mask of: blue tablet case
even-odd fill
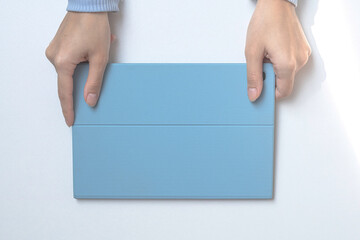
[[[264,63],[264,87],[261,97],[254,104],[249,101],[247,95],[246,64],[235,64],[109,64],[106,70],[100,99],[96,107],[92,108],[85,104],[83,92],[88,72],[88,64],[81,64],[77,67],[74,77],[75,84],[74,89],[75,122],[72,129],[73,137],[73,162],[74,198],[154,199],[272,199],[273,189],[274,110],[274,99],[275,79],[272,65]]]

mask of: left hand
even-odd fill
[[[89,106],[95,106],[99,97],[103,79],[103,75],[108,61],[110,45],[114,37],[110,32],[110,26],[107,12],[90,13],[76,12],[68,12],[60,26],[54,38],[51,42],[46,50],[46,56],[55,67],[58,75],[58,93],[64,118],[66,123],[69,127],[73,125],[74,121],[73,98],[73,75],[76,67],[80,62],[89,61],[89,69],[87,81],[84,88],[84,99]]]
[[[262,68],[264,60],[269,61],[273,64],[276,77],[276,99],[282,98],[290,95],[293,89],[295,74],[306,64],[311,53],[311,49],[295,12],[295,6],[285,0],[258,0],[256,7],[248,28],[245,52],[247,64],[248,94],[250,101],[255,101],[261,94],[263,83],[263,72]]]

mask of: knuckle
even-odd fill
[[[247,74],[248,84],[248,85],[252,86],[256,86],[258,83],[261,76],[258,74],[254,72],[250,72]]]
[[[309,55],[308,57],[308,54],[305,52],[300,55],[298,57],[299,66],[302,67],[307,63]]]
[[[308,44],[298,55],[297,59],[298,63],[298,68],[302,68],[308,61],[311,54],[311,48]]]
[[[71,59],[71,55],[63,51],[59,51],[53,58],[55,67],[61,70],[67,68],[72,61]]]
[[[48,46],[45,51],[45,56],[46,56],[48,60],[52,61],[54,54],[53,55],[53,50],[51,46]]]
[[[99,81],[91,81],[90,83],[90,80],[87,84],[87,89],[90,91],[95,91],[99,90],[101,86],[101,82]]]
[[[60,69],[63,68],[68,65],[69,61],[67,56],[62,54],[59,54],[54,57],[54,64],[56,67]]]
[[[312,49],[309,44],[307,48],[307,53],[308,57],[310,57],[312,53]]]
[[[291,72],[295,71],[296,67],[297,63],[296,65],[296,60],[292,57],[288,57],[284,59],[281,65],[284,70]]]
[[[290,95],[285,92],[280,90],[278,90],[278,97],[280,98],[284,98],[288,96],[288,95]]]

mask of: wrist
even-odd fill
[[[286,6],[289,8],[295,8],[297,4],[297,0],[257,0],[257,4],[271,4]]]
[[[95,19],[93,20],[100,19],[108,19],[108,12],[80,12],[68,11],[67,15],[71,17],[72,18],[77,18],[79,20],[84,19]]]
[[[79,26],[96,26],[106,24],[104,25],[109,25],[108,13],[106,12],[68,12],[66,15],[67,20],[70,22]]]
[[[295,7],[293,4],[286,0],[258,0],[257,2],[256,9],[257,9],[261,12],[269,12],[283,14],[290,16],[296,15],[295,8]]]

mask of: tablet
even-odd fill
[[[273,197],[274,116],[275,90],[275,75],[271,64],[264,64],[264,87],[260,98],[254,103],[248,101],[246,64],[238,63],[227,63],[185,64],[176,63],[140,64],[136,63],[108,64],[99,101],[94,109],[85,103],[83,91],[87,78],[89,66],[84,63],[77,66],[74,76],[74,98],[75,120],[72,128],[74,197],[80,199],[252,199],[268,199]]]

